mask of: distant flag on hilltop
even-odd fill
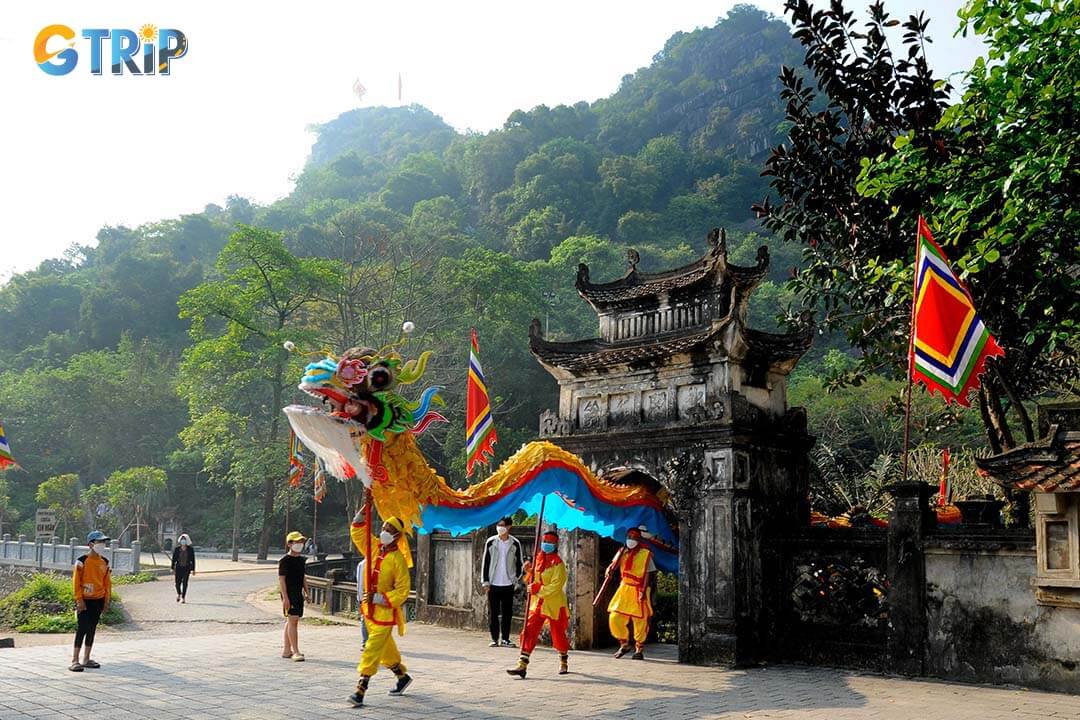
[[[305,470],[302,457],[302,445],[295,433],[290,431],[289,454],[289,467],[288,476],[289,484],[293,487],[298,487],[300,483]]]
[[[398,101],[401,102],[402,100],[402,76],[400,72],[398,74]]]
[[[352,89],[354,93],[361,102],[364,96],[367,92],[366,87],[361,83],[359,79],[355,79]]]
[[[2,423],[0,423],[0,470],[10,467],[19,467],[11,452]]]
[[[314,475],[314,499],[316,503],[321,503],[325,496],[327,491],[327,487],[325,477],[325,471],[321,461],[317,461],[316,469]]]
[[[479,357],[478,341],[475,329],[471,333],[471,342],[467,386],[466,428],[467,476],[472,476],[475,465],[479,463],[486,464],[490,458],[494,456],[493,446],[497,440],[497,436],[492,419],[488,394]]]
[[[955,401],[965,406],[969,405],[968,394],[979,386],[979,375],[984,372],[987,357],[1003,356],[1004,352],[987,329],[976,311],[970,293],[952,270],[942,250],[936,243],[924,219],[920,216],[918,220],[918,230],[909,357],[910,381],[923,383],[931,394],[939,391],[947,402]]]

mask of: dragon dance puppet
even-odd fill
[[[546,504],[546,521],[563,529],[587,529],[622,542],[631,528],[646,527],[651,531],[649,541],[658,569],[677,573],[677,536],[659,496],[644,486],[615,484],[596,476],[577,456],[543,440],[526,444],[487,478],[463,490],[455,490],[426,462],[415,437],[445,417],[432,408],[442,403],[437,387],[426,388],[415,401],[406,400],[400,390],[421,380],[431,354],[429,350],[406,362],[397,352],[353,347],[338,358],[329,355],[307,366],[299,386],[302,391],[322,401],[324,408],[292,405],[283,409],[297,438],[321,460],[329,474],[341,480],[359,479],[371,492],[380,517],[400,519],[407,533],[446,530],[456,535],[487,527],[520,509],[534,515],[549,494],[559,500]]]

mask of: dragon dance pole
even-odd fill
[[[519,647],[522,645],[527,627],[530,619],[530,609],[532,597],[531,586],[533,581],[537,576],[537,557],[540,547],[541,531],[546,500],[546,493],[542,498],[541,505],[537,519],[536,530],[534,537],[533,556],[531,566],[529,581],[526,587],[527,591],[527,595],[526,610],[522,629],[519,638]]]
[[[370,489],[365,488],[364,493],[364,519],[366,534],[366,554],[364,566],[365,568],[365,594],[369,594],[373,595],[371,586],[373,574],[372,547],[372,515],[371,511],[372,497]],[[373,617],[373,602],[369,596],[367,604],[366,614],[369,619]]]

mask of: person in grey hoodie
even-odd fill
[[[509,639],[515,589],[523,570],[524,555],[521,542],[510,533],[512,525],[510,518],[502,518],[496,525],[497,534],[487,540],[481,570],[481,584],[488,597],[489,611],[490,647],[515,647],[514,643]]]

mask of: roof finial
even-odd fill
[[[640,260],[640,254],[635,248],[628,248],[626,252],[628,264],[628,273],[635,273]]]

